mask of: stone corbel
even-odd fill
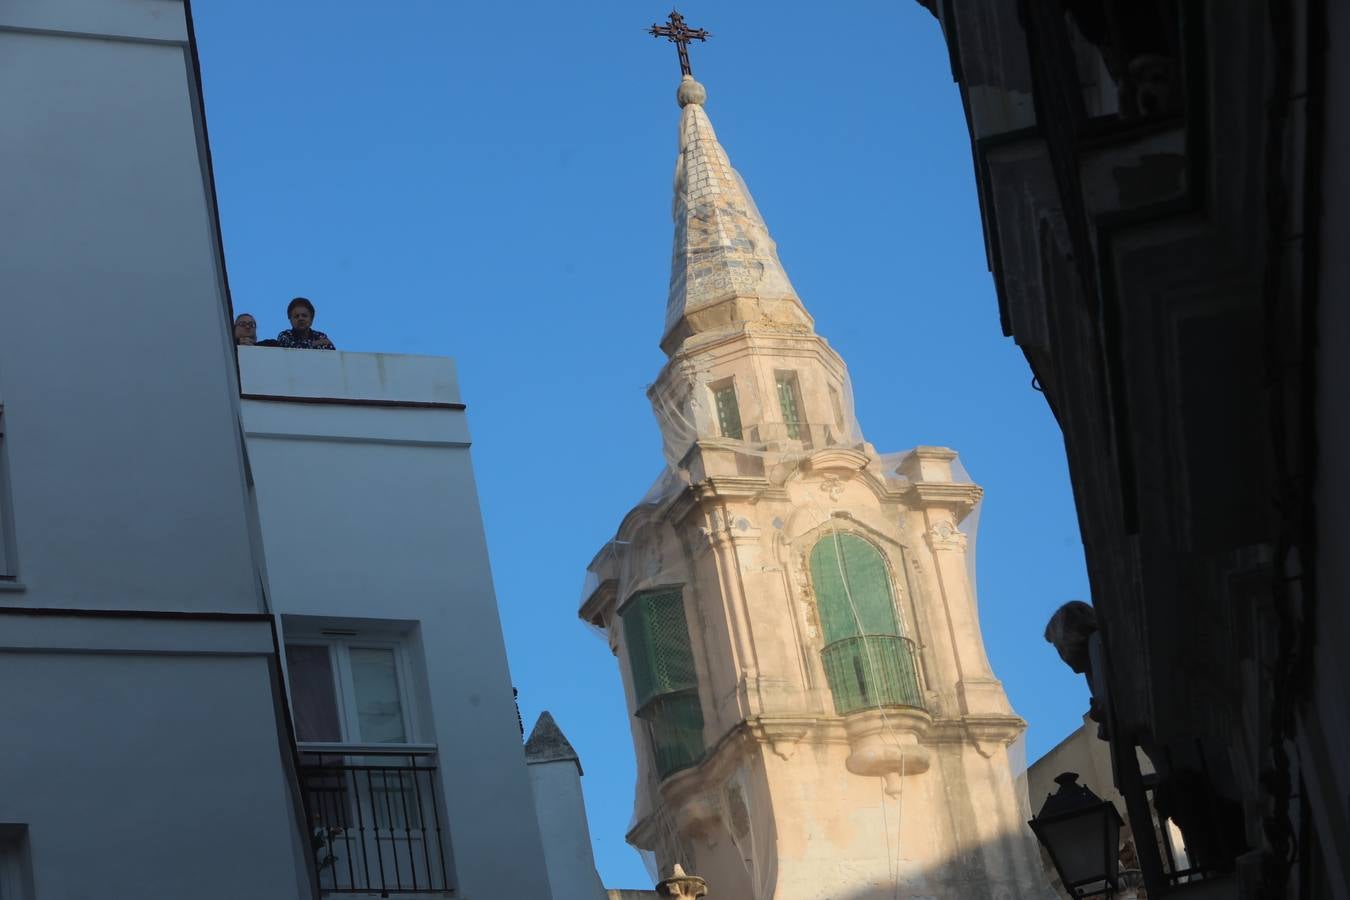
[[[773,753],[785,761],[789,760],[795,753],[799,742],[815,727],[819,724],[819,720],[812,718],[804,718],[772,719],[761,717],[750,723],[750,732],[755,740],[768,745]]]
[[[934,523],[925,536],[930,547],[934,550],[966,551],[969,538],[952,523],[944,519]]]
[[[795,753],[797,743],[811,730],[806,723],[789,723],[767,722],[761,718],[752,727],[756,738],[769,746],[773,753],[785,761],[789,760]]]
[[[1025,721],[1016,716],[968,718],[963,722],[967,739],[980,755],[986,759],[991,758],[999,748],[1008,746],[1026,729]]]
[[[845,727],[851,751],[846,763],[847,769],[855,774],[880,777],[884,780],[886,793],[895,796],[901,792],[901,777],[925,773],[931,765],[931,752],[918,742],[933,721],[925,711],[909,708],[891,708],[864,711],[846,716]]]

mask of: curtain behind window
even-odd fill
[[[296,728],[296,739],[300,742],[337,742],[343,739],[337,705],[337,699],[330,650],[326,645],[286,645],[286,654],[291,687],[291,705]]]

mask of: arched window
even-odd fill
[[[810,556],[810,568],[824,641],[822,660],[838,714],[843,715],[860,710],[885,706],[923,707],[911,642],[901,635],[891,584],[884,559],[875,546],[856,535],[832,531],[817,542]]]

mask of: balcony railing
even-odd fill
[[[310,825],[320,888],[324,894],[440,894],[452,891],[444,854],[435,751],[389,751],[362,747],[358,755],[302,750],[300,772],[304,805]]]
[[[843,715],[867,709],[894,706],[924,709],[918,679],[913,644],[909,639],[895,635],[862,635],[838,640],[824,647],[820,653],[837,714]]]

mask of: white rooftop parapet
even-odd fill
[[[447,357],[245,346],[238,348],[242,395],[297,398],[310,400],[353,401],[412,405],[460,404],[460,395],[454,361]]]

